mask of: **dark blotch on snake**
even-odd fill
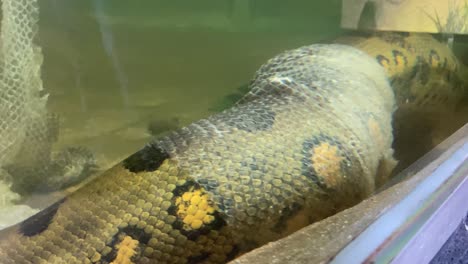
[[[46,230],[52,221],[53,218],[56,214],[60,206],[66,199],[65,197],[59,201],[53,204],[47,208],[43,210],[22,222],[19,227],[19,233],[25,236],[30,237],[37,235],[41,233]]]
[[[136,173],[144,171],[148,172],[157,170],[164,160],[169,159],[169,154],[155,143],[150,143],[142,149],[129,157],[123,161],[123,166],[130,171]]]

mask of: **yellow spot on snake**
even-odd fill
[[[396,61],[395,67],[393,71],[394,73],[398,73],[403,72],[406,68],[405,61],[405,57],[404,57],[401,55],[396,55],[394,59],[395,59],[395,63]]]
[[[118,252],[117,250],[117,255],[113,262],[110,263],[113,264],[129,264],[133,263],[130,258],[135,255],[136,251],[137,250],[135,250],[139,243],[138,240],[133,239],[129,236],[126,236],[117,246]]]
[[[200,203],[201,199],[199,195],[195,195],[197,196],[193,196],[190,201],[192,205],[198,205]]]
[[[398,65],[402,66],[406,66],[404,65],[405,63],[405,58],[403,56],[399,55],[394,57],[396,58],[395,59]]]
[[[200,229],[204,224],[208,224],[215,220],[214,215],[210,215],[215,212],[215,208],[212,205],[207,194],[201,189],[194,190],[193,188],[185,192],[181,197],[177,197],[175,203],[177,207],[177,216],[181,219],[184,224],[184,229],[189,230],[193,230]]]
[[[321,143],[320,145],[316,146],[313,150],[314,155],[311,157],[312,165],[318,176],[322,178],[327,186],[332,187],[337,185],[340,178],[341,162],[344,158],[339,155],[337,146],[330,145],[329,143]]]
[[[192,194],[191,192],[187,192],[183,194],[182,198],[184,202],[190,201],[191,197],[192,199]]]
[[[389,64],[387,61],[382,61],[381,64],[382,67],[384,67],[384,69],[388,69],[390,65]]]

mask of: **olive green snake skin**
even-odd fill
[[[0,263],[223,263],[247,251],[288,234],[304,226],[357,203],[368,196],[387,179],[396,163],[393,158],[392,115],[396,108],[411,111],[430,111],[436,109],[450,109],[462,95],[461,66],[448,47],[427,35],[382,34],[368,37],[349,37],[338,40],[339,44],[317,44],[285,52],[273,58],[260,68],[251,84],[251,91],[233,108],[199,121],[156,140],[72,194],[23,222],[0,233]]]

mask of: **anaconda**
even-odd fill
[[[462,93],[461,66],[448,47],[427,35],[381,34],[376,36],[344,38],[337,44],[317,44],[287,51],[271,59],[259,69],[250,85],[251,91],[233,108],[199,121],[152,142],[77,191],[21,223],[2,232],[0,237],[0,263],[223,263],[251,249],[284,236],[304,226],[357,203],[368,196],[387,178],[395,164],[392,146],[392,114],[396,108],[420,111],[453,106]]]

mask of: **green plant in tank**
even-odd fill
[[[430,19],[434,22],[439,32],[465,33],[468,33],[468,4],[465,0],[463,4],[455,4],[452,0],[449,3],[449,8],[446,20],[443,21],[435,9],[435,16],[426,13]]]

